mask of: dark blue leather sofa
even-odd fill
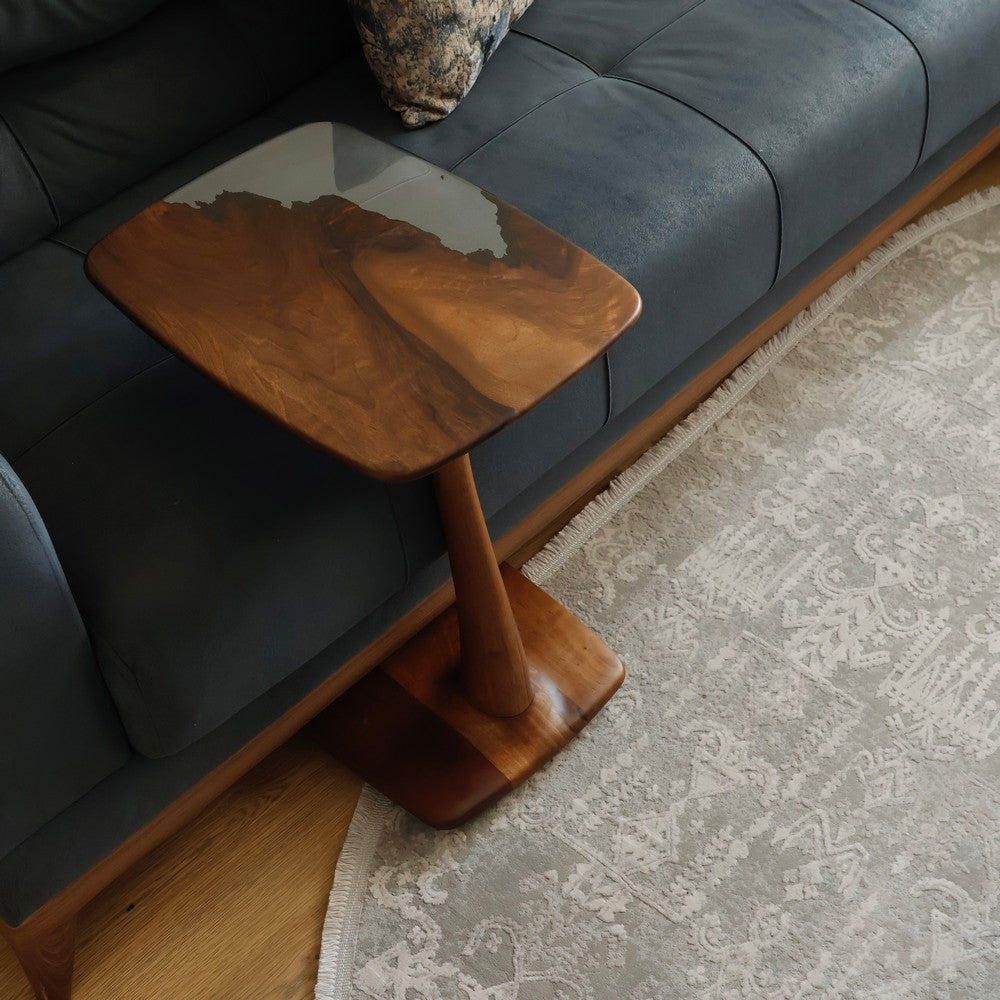
[[[173,358],[111,306],[83,277],[83,255],[101,236],[147,204],[223,160],[294,125],[318,119],[345,121],[457,172],[533,214],[621,271],[645,298],[643,320],[604,359],[473,455],[485,509],[497,534],[515,524],[1000,124],[1000,1],[977,0],[536,0],[450,120],[409,134],[381,104],[342,5],[332,0],[84,0],[0,0],[0,791],[0,922],[20,925],[302,698],[446,578],[443,543],[428,483],[391,487],[365,479],[285,433]]]

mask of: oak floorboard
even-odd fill
[[[81,914],[75,1000],[153,1000],[160,997],[193,1000],[308,1000],[313,994],[319,942],[332,873],[360,790],[360,781],[305,738],[295,738],[251,771],[188,828],[176,835],[103,893]],[[928,208],[931,212],[970,193],[1000,184],[1000,148],[954,184]],[[0,940],[0,999],[32,1000],[31,994],[7,945]],[[517,563],[531,554],[523,550]]]
[[[322,925],[334,869],[360,790],[360,781],[307,738],[297,736],[251,771],[185,830],[173,837],[102,894],[81,914],[74,992],[74,1000],[151,1000],[162,997],[189,1000],[309,1000],[313,995]],[[8,947],[0,949],[0,996],[6,1000],[34,1000]]]

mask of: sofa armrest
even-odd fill
[[[0,456],[0,857],[128,760],[131,751],[93,655],[88,637],[40,514],[10,465]]]

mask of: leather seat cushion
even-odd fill
[[[767,166],[779,194],[782,218],[779,276],[783,275],[906,178],[919,161],[924,124],[926,92],[922,63],[911,45],[897,30],[863,7],[840,0],[707,0],[633,50],[610,72],[684,102],[740,139]]]
[[[923,146],[923,158],[930,156],[968,125],[991,109],[1000,99],[1000,4],[993,0],[856,0],[902,32],[921,56],[927,75],[928,101],[926,134]]]
[[[152,757],[176,752],[210,731],[329,645],[406,583],[405,561],[387,488],[353,472],[295,438],[171,357],[123,383],[53,431],[14,464],[43,516],[92,639],[102,669],[134,747]]]

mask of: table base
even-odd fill
[[[506,718],[489,715],[470,704],[459,685],[460,644],[457,612],[451,608],[345,693],[318,717],[312,729],[324,746],[376,788],[430,826],[447,829],[466,822],[526,780],[567,744],[612,696],[624,679],[624,668],[619,658],[600,638],[559,603],[510,566],[502,566],[502,578],[523,642],[535,699],[522,714]]]

